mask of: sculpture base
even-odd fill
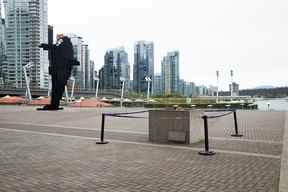
[[[98,141],[100,142],[96,142],[96,144],[108,144],[110,142],[106,141]]]
[[[233,134],[230,136],[235,137],[242,137],[244,135],[238,134]]]
[[[211,156],[217,154],[215,152],[211,151],[200,151],[199,154],[205,156]]]
[[[42,107],[44,108],[38,108],[35,110],[40,111],[53,111],[62,110],[65,108],[61,107],[55,108],[50,107],[52,108],[48,108]]]

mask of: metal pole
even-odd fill
[[[219,101],[219,71],[216,71],[217,81],[217,89],[216,102],[217,104]]]
[[[47,96],[49,97],[51,92],[52,86],[52,84],[51,75],[48,75],[48,91]]]
[[[210,156],[215,154],[215,152],[211,151],[209,151],[209,144],[208,129],[208,117],[205,115],[202,117],[204,121],[204,129],[205,145],[205,151],[200,151],[199,154],[201,155]]]
[[[238,133],[238,126],[237,119],[236,110],[233,111],[234,120],[235,134],[233,134],[230,136],[237,137],[241,137],[244,136]]]
[[[231,79],[231,102],[233,99],[232,100],[233,93],[233,70],[230,71]]]
[[[124,90],[125,81],[122,81],[122,86],[121,95],[120,106],[122,109],[123,104],[123,100]]]
[[[148,81],[148,85],[147,96],[147,104],[149,102],[150,92],[150,81],[148,79],[147,83]]]
[[[65,101],[67,105],[68,103],[68,92],[67,85],[65,85]]]
[[[106,114],[102,113],[102,117],[101,128],[101,137],[99,142],[96,142],[96,144],[105,144],[110,143],[108,141],[104,141],[104,133],[105,119],[105,115]]]
[[[97,79],[96,87],[96,91],[95,95],[96,99],[98,98],[98,94],[99,84],[99,79]]]
[[[31,95],[30,88],[29,83],[30,85],[30,80],[28,76],[27,75],[26,66],[23,67],[25,81],[26,83],[26,91],[28,98],[29,104],[32,100],[32,96]],[[30,64],[31,63],[27,64],[30,65]],[[30,67],[28,66],[27,66],[28,68]]]
[[[73,80],[71,93],[70,98],[70,99],[72,103],[72,99],[74,96],[75,82],[75,77],[74,79],[73,77],[72,82]]]

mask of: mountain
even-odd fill
[[[271,89],[276,87],[269,85],[262,85],[260,86],[255,87],[252,89]]]

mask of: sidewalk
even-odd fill
[[[84,109],[66,108],[62,111],[41,113],[34,111],[33,107],[10,106],[0,107],[0,191],[101,191],[105,192],[118,191],[160,191],[167,192],[174,191],[233,192],[278,191],[280,172],[283,133],[285,120],[285,113],[277,112],[265,113],[239,112],[239,129],[245,136],[239,140],[230,137],[231,128],[229,117],[213,122],[213,126],[209,127],[211,135],[210,142],[210,148],[216,152],[215,156],[207,157],[198,155],[198,151],[203,150],[203,143],[188,145],[156,145],[148,142],[148,119],[123,120],[118,118],[109,120],[105,137],[110,143],[106,145],[95,145],[99,137],[101,111],[122,111],[118,108],[100,109]],[[130,111],[136,109],[126,109]]]

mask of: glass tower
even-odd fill
[[[174,51],[172,52],[168,52],[166,57],[165,55],[162,61],[162,75],[163,83],[162,81],[163,86],[164,94],[167,95],[179,94],[179,87],[178,89],[179,83],[179,53],[178,51]]]
[[[5,34],[5,21],[2,17],[2,11],[1,0],[0,2],[0,86],[3,86],[5,82],[7,71],[6,55],[6,51]]]
[[[154,68],[154,46],[153,42],[145,41],[139,41],[135,43],[134,50],[134,57],[133,78],[133,88],[135,92],[139,93],[143,93],[147,92],[147,82],[145,81],[145,77],[147,76],[151,78],[152,82],[151,91],[150,89],[151,93],[153,89]]]
[[[48,59],[48,52],[38,47],[42,43],[48,43],[48,15],[47,0],[4,0],[6,27],[6,36],[5,34],[7,49],[7,82],[10,86],[17,87],[24,87],[25,85],[23,69],[23,66],[31,62],[33,66],[30,71],[30,79],[32,87],[41,88],[48,88],[48,68],[49,64]]]
[[[128,55],[124,48],[122,46],[121,48],[117,48],[108,50],[105,55],[104,60],[104,65],[101,69],[99,73],[100,77],[100,88],[105,89],[119,89],[121,88],[121,84],[120,77],[123,77],[127,83],[130,79],[130,67],[128,61]]]

